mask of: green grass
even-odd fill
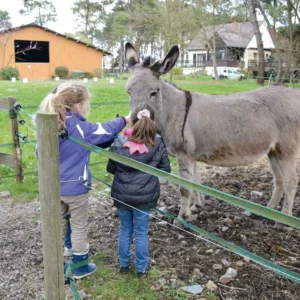
[[[118,269],[108,266],[110,258],[105,256],[103,253],[98,253],[91,258],[97,265],[97,270],[90,279],[85,279],[79,284],[77,288],[86,291],[90,294],[92,299],[97,299],[97,296],[101,295],[103,300],[117,300],[121,299],[132,300],[145,300],[168,299],[172,300],[177,299],[177,300],[192,299],[182,291],[181,291],[175,286],[169,286],[165,285],[163,286],[160,273],[156,268],[152,268],[149,274],[145,279],[141,280],[138,278],[136,273],[133,268],[126,274],[121,274]]]
[[[96,122],[104,122],[110,120],[116,116],[116,114],[127,115],[129,111],[129,103],[111,105],[112,102],[124,102],[128,101],[128,96],[125,89],[126,80],[115,80],[115,84],[111,84],[106,80],[100,80],[97,82],[89,82],[87,86],[91,94],[91,111],[88,120]],[[35,146],[29,143],[24,143],[22,147],[23,168],[25,175],[23,185],[16,184],[13,177],[6,177],[14,174],[14,169],[8,166],[0,165],[0,190],[9,190],[12,194],[15,201],[29,201],[38,197],[38,177],[34,174],[25,174],[37,171],[37,162],[35,156]],[[0,81],[0,99],[10,96],[14,96],[19,104],[21,104],[24,110],[30,114],[33,114],[44,97],[58,85],[58,81],[33,81],[26,84],[19,82]],[[178,87],[182,89],[209,94],[232,93],[255,89],[257,86],[254,80],[233,81],[223,80],[216,81],[212,80],[207,76],[197,77],[191,77],[185,76],[185,80],[174,80]],[[7,153],[12,153],[12,147],[1,147],[1,144],[11,143],[10,126],[8,114],[0,111],[0,152]],[[99,164],[91,166],[92,173],[103,180],[110,182],[112,178],[105,172],[107,161],[105,158],[93,153],[90,162]],[[29,116],[22,111],[19,116],[25,120],[25,125],[19,125],[19,132],[27,136],[30,141],[36,140],[36,136]],[[177,168],[176,161],[171,159],[173,170]],[[93,103],[102,104],[104,105],[93,105]]]

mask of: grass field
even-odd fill
[[[126,80],[115,80],[115,84],[111,84],[106,80],[100,80],[97,82],[90,82],[86,84],[91,94],[91,111],[88,117],[90,121],[104,122],[114,118],[116,114],[125,115],[129,112],[129,108],[128,95],[125,90]],[[19,125],[19,132],[27,136],[30,141],[36,141],[35,128],[31,123],[29,114],[33,114],[44,97],[58,85],[58,81],[35,81],[25,84],[21,82],[16,82],[0,81],[0,99],[10,96],[14,96],[17,101],[28,114],[21,112],[18,119],[25,119],[25,125]],[[0,191],[9,190],[12,194],[15,201],[29,201],[37,197],[38,193],[37,177],[37,173],[31,173],[37,171],[37,162],[35,156],[35,146],[30,143],[22,143],[22,152],[23,168],[25,175],[23,185],[16,184],[13,177],[14,169],[8,166],[0,165]],[[214,81],[206,76],[195,78],[187,77],[183,80],[174,80],[178,87],[182,89],[210,94],[226,94],[255,89],[257,86],[254,80],[245,81],[230,81],[226,80]],[[0,112],[0,152],[5,153],[12,153],[12,149],[3,145],[11,143],[10,126],[8,114],[4,112]],[[91,167],[93,174],[103,180],[110,181],[110,175],[106,173],[105,169],[107,160],[99,155],[92,154],[91,159]],[[176,169],[176,162],[172,160],[173,167]],[[120,104],[119,102],[125,102]]]

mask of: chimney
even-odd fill
[[[235,19],[234,20],[233,26],[233,30],[236,34],[237,30],[237,23]]]

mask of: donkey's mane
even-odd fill
[[[142,63],[142,66],[146,68],[149,68],[151,64],[152,60],[153,59],[149,56],[147,57],[146,57]]]

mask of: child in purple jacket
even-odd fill
[[[74,264],[88,258],[87,228],[88,214],[88,192],[91,185],[91,174],[89,168],[90,151],[81,146],[66,139],[60,138],[59,142],[60,164],[60,181],[61,203],[61,212],[63,217],[67,213],[71,214],[70,222],[72,231],[71,238]],[[83,116],[89,112],[89,95],[85,85],[72,82],[59,85],[55,93],[49,94],[45,100],[41,103],[41,111],[50,112],[56,112],[58,115],[58,132],[66,130],[69,136],[79,139],[93,145],[97,145],[105,143],[122,131],[129,119],[129,118],[118,117],[114,120],[102,124],[88,122]],[[96,270],[96,265],[90,262],[88,265],[75,269],[74,278],[79,279],[88,276]],[[65,237],[68,227],[68,220],[62,217],[62,236]]]

